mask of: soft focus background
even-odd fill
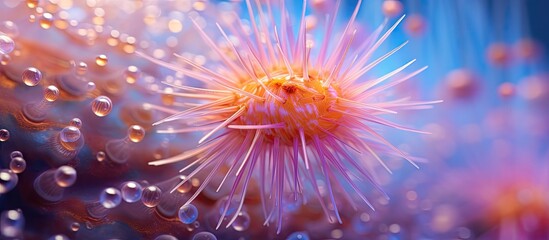
[[[203,133],[162,134],[155,131],[177,127],[177,123],[153,127],[152,123],[167,116],[161,108],[182,109],[183,99],[174,97],[161,81],[194,83],[189,79],[137,56],[136,51],[179,65],[173,53],[181,54],[205,66],[215,66],[217,59],[192,28],[189,18],[193,18],[218,41],[216,24],[234,11],[243,19],[249,18],[245,3],[236,1],[176,0],[171,1],[139,0],[104,1],[100,0],[2,0],[0,7],[0,239],[348,239],[549,239],[549,77],[546,51],[549,47],[549,1],[539,0],[364,0],[357,18],[358,42],[364,41],[386,18],[390,26],[406,13],[404,20],[374,55],[380,56],[408,40],[408,45],[366,75],[379,77],[413,59],[418,59],[407,73],[428,65],[426,71],[386,93],[391,98],[410,96],[419,100],[444,100],[432,109],[402,112],[387,119],[431,133],[427,135],[382,128],[382,134],[400,149],[416,157],[419,169],[396,157],[384,157],[393,174],[389,174],[380,166],[376,166],[376,178],[391,199],[387,201],[374,192],[368,195],[377,210],[342,208],[343,224],[329,224],[314,200],[301,205],[286,204],[283,232],[277,236],[273,226],[264,227],[258,197],[247,197],[246,211],[230,228],[214,229],[228,189],[217,192],[209,186],[194,203],[198,216],[186,216],[189,223],[183,223],[178,213],[180,207],[200,185],[200,178],[194,179],[173,193],[168,193],[181,179],[178,172],[186,163],[152,167],[147,162],[172,156],[192,148]],[[328,0],[308,0],[307,14],[315,40],[321,38],[325,15],[335,2]],[[343,0],[337,27],[341,31],[354,8],[356,1]],[[286,1],[297,19],[301,1]]]

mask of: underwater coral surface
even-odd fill
[[[0,239],[150,239],[159,240],[284,239],[289,240],[338,239],[549,239],[549,78],[546,50],[549,45],[547,2],[534,0],[117,0],[1,0],[0,5]]]

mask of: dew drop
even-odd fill
[[[106,156],[105,152],[101,151],[99,151],[98,153],[97,151],[96,157],[97,161],[101,162],[105,160]]]
[[[191,181],[186,181],[185,183],[180,185],[177,189],[177,191],[181,193],[185,193],[189,192],[192,188],[193,187]],[[183,181],[186,179],[186,176],[182,175],[180,175],[180,180]]]
[[[137,80],[138,79],[140,74],[140,70],[135,66],[130,66],[126,69],[125,74],[125,76],[126,82],[130,84],[134,84]]]
[[[53,15],[50,13],[46,13],[48,12],[44,13],[43,12],[42,16],[39,21],[40,26],[44,29],[49,29],[51,26],[53,22]]]
[[[53,102],[57,100],[59,96],[59,89],[55,86],[51,85],[47,87],[44,92],[44,99],[49,102]]]
[[[232,226],[236,231],[240,231],[240,232],[244,231],[248,229],[250,225],[250,217],[248,213],[244,211],[241,211],[238,215],[234,222],[233,222]]]
[[[8,36],[1,33],[0,34],[0,54],[2,54],[2,55],[11,53],[14,50],[15,46],[15,42]]]
[[[144,205],[148,207],[154,207],[159,204],[162,193],[161,189],[155,186],[149,186],[143,190],[143,192],[141,200]]]
[[[96,86],[97,85],[93,82],[88,82],[86,87],[88,91],[92,91],[95,90]]]
[[[80,224],[78,222],[74,222],[70,225],[70,229],[74,232],[78,231],[80,228]]]
[[[39,4],[39,0],[26,0],[27,7],[32,9],[36,8]]]
[[[112,110],[112,102],[109,97],[104,96],[100,96],[96,98],[95,98],[92,103],[92,110],[96,116],[103,117],[109,114]]]
[[[60,136],[60,140],[64,143],[73,143],[78,141],[81,136],[81,132],[80,131],[77,127],[71,126],[67,126],[61,130],[59,136]]]
[[[198,217],[198,211],[196,207],[194,205],[190,204],[185,204],[187,205],[183,205],[179,210],[178,214],[180,221],[186,224],[190,224],[194,222]]]
[[[303,232],[295,232],[291,234],[285,239],[288,240],[308,240],[310,239],[307,233]]]
[[[21,210],[17,209],[19,210],[9,210],[2,212],[2,213],[0,217],[0,231],[4,237],[12,238],[16,237],[21,234],[24,227],[24,221],[25,223],[24,217]]]
[[[106,55],[102,54],[98,56],[97,56],[95,60],[95,63],[99,66],[106,66],[108,62],[108,59]]]
[[[10,137],[10,132],[6,129],[0,129],[0,142],[4,142],[8,140]]]
[[[13,189],[17,185],[18,181],[18,176],[12,171],[7,169],[3,169],[1,170],[0,171],[0,194],[2,194],[8,192]]]
[[[145,135],[145,131],[142,126],[137,125],[132,125],[128,130],[128,137],[131,141],[136,143],[141,142]]]
[[[23,172],[26,168],[26,161],[21,157],[15,157],[11,159],[10,164],[10,170],[17,174]]]
[[[120,204],[122,199],[121,194],[121,193],[118,189],[110,187],[111,188],[108,188],[104,189],[100,196],[100,202],[104,207],[109,209],[112,208],[116,207]]]
[[[25,69],[22,74],[22,79],[26,86],[35,86],[40,82],[42,78],[42,74],[38,69],[33,67],[28,67],[30,68]]]
[[[84,62],[77,62],[79,63],[75,63],[73,67],[74,67],[74,70],[77,75],[82,76],[86,74],[87,72],[88,67],[86,63]]]
[[[213,234],[209,232],[199,232],[193,236],[192,240],[217,240],[217,237]]]
[[[124,184],[121,189],[121,192],[123,200],[129,203],[137,202],[141,199],[143,192],[142,186],[138,183],[133,181],[129,181]]]
[[[82,121],[78,118],[73,118],[69,123],[69,125],[78,129],[80,129],[82,126]]]
[[[60,166],[56,171],[54,175],[54,178],[58,186],[63,187],[68,187],[72,186],[75,182],[77,177],[77,173],[75,169],[73,167],[69,166]]]

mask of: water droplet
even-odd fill
[[[77,177],[77,173],[75,169],[73,167],[69,166],[62,166],[57,169],[55,173],[54,178],[58,186],[63,187],[68,187],[72,186],[75,182]]]
[[[193,236],[192,240],[217,240],[217,237],[213,234],[209,232],[199,232]]]
[[[65,235],[61,234],[57,234],[57,235],[52,236],[49,238],[47,239],[50,240],[71,240]]]
[[[1,170],[0,171],[0,194],[2,194],[8,192],[14,188],[17,185],[18,181],[18,176],[12,171],[7,169],[3,169]]]
[[[8,140],[10,137],[10,132],[6,129],[0,129],[0,142],[4,142]]]
[[[231,202],[228,207],[227,211],[225,214],[225,216],[229,216],[235,214],[237,210],[239,205],[237,201],[234,197],[231,201]],[[216,204],[217,207],[220,215],[222,215],[225,211],[226,205],[228,200],[228,196],[218,200]]]
[[[44,92],[44,99],[49,102],[53,102],[57,100],[59,96],[59,89],[55,86],[51,85],[47,87]]]
[[[35,86],[41,81],[42,77],[42,73],[37,69],[33,67],[28,67],[30,68],[25,69],[22,74],[22,79],[24,83],[28,86]]]
[[[10,158],[12,159],[16,157],[21,157],[22,159],[23,155],[20,151],[14,151],[10,154]]]
[[[145,131],[141,126],[137,125],[132,125],[128,130],[128,137],[131,141],[136,143],[141,142],[145,135]]]
[[[26,0],[27,7],[32,9],[37,7],[39,4],[39,0]]]
[[[308,240],[310,239],[307,233],[303,232],[295,232],[291,234],[285,239],[288,240]]]
[[[140,200],[142,196],[143,190],[140,184],[136,182],[132,181],[129,181],[124,184],[121,189],[122,196],[123,200],[129,203],[131,203],[136,202]]]
[[[82,76],[86,74],[87,72],[88,67],[86,63],[84,62],[77,62],[79,63],[74,63],[74,70],[77,75]]]
[[[92,91],[95,90],[96,86],[97,85],[93,82],[88,82],[87,85],[87,89],[88,91]]]
[[[140,70],[135,66],[130,66],[126,69],[125,74],[126,82],[130,84],[134,84],[137,80],[138,79],[140,74]]]
[[[80,224],[78,222],[74,222],[70,225],[70,229],[75,232],[79,230],[80,228]]]
[[[97,151],[96,157],[97,161],[101,162],[105,160],[106,156],[105,152],[101,151],[99,151],[98,153]]]
[[[165,234],[157,236],[154,240],[178,240],[177,238],[171,235]]]
[[[109,97],[104,96],[100,96],[96,98],[95,98],[92,103],[92,110],[96,116],[103,117],[107,115],[111,112],[113,105],[112,107],[112,102]]]
[[[17,209],[19,210],[10,210],[2,212],[2,213],[0,217],[0,231],[4,237],[12,238],[16,237],[21,234],[22,231],[24,227],[24,217],[21,210]]]
[[[15,42],[8,36],[1,33],[0,34],[0,54],[2,55],[11,53],[14,50],[15,46]]]
[[[13,37],[17,37],[19,34],[19,30],[17,26],[14,22],[10,21],[4,21],[0,23],[0,32],[1,32],[13,38]]]
[[[18,174],[19,173],[23,172],[26,168],[26,161],[21,157],[14,157],[16,158],[12,158],[10,162],[10,168],[13,172]]]
[[[160,201],[160,200],[162,193],[161,189],[155,186],[149,186],[143,190],[142,198],[141,199],[144,205],[148,207],[155,207]]]
[[[80,131],[77,127],[71,126],[67,126],[60,131],[59,136],[62,143],[74,143],[78,141],[82,135]]]
[[[180,221],[186,224],[190,224],[194,222],[198,217],[198,211],[196,207],[194,205],[190,204],[185,204],[187,205],[183,205],[179,210],[178,214]]]
[[[98,66],[106,66],[108,62],[108,59],[106,55],[102,54],[98,56],[97,56],[95,61]]]
[[[78,129],[80,129],[82,126],[82,121],[78,118],[73,118],[69,123],[69,125],[74,127]]]
[[[236,231],[240,231],[240,232],[244,231],[248,229],[250,225],[250,217],[248,213],[244,211],[241,211],[238,215],[234,222],[233,222],[232,226]]]
[[[40,26],[44,29],[49,29],[51,26],[53,22],[53,15],[51,13],[45,12],[47,13],[43,13],[42,16],[39,21]]]
[[[117,206],[121,203],[122,197],[121,198],[121,193],[118,189],[110,187],[111,188],[108,188],[104,189],[100,196],[100,202],[104,207],[109,209]]]
[[[191,181],[186,181],[184,184],[180,185],[177,189],[177,191],[181,193],[185,193],[189,192],[192,188],[193,187]],[[186,179],[186,176],[182,175],[180,175],[180,180],[183,181]]]

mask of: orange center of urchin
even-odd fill
[[[264,77],[260,79],[265,87],[270,91],[271,95],[256,81],[250,81],[244,85],[243,90],[264,98],[264,100],[250,99],[243,103],[247,107],[246,111],[240,118],[240,124],[247,125],[266,125],[279,124],[280,127],[266,129],[262,130],[266,138],[271,140],[279,136],[281,143],[290,144],[299,136],[301,130],[307,138],[314,135],[321,136],[325,135],[324,130],[329,131],[338,126],[334,122],[341,117],[340,113],[329,111],[330,106],[334,104],[339,94],[337,87],[331,86],[323,87],[323,80],[311,75],[308,80],[298,75],[280,74],[274,74],[271,78]],[[280,99],[274,98],[271,94],[277,95]]]

